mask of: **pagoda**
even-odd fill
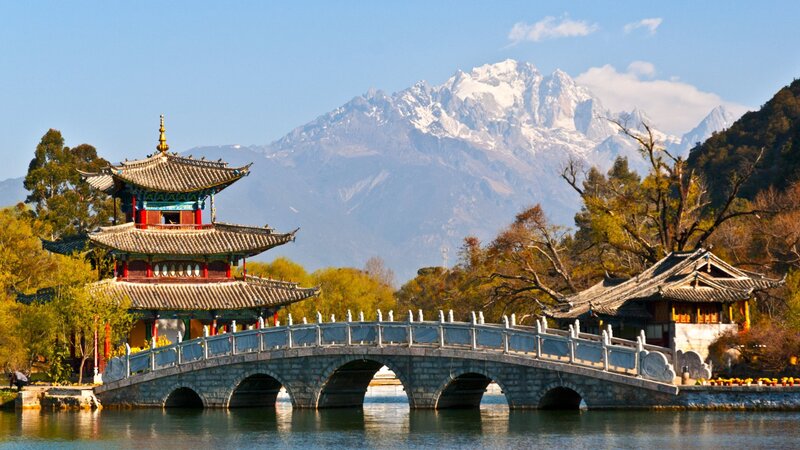
[[[162,114],[157,152],[144,159],[109,166],[96,173],[82,173],[83,180],[119,200],[125,223],[117,224],[116,209],[113,225],[88,234],[88,244],[109,250],[114,259],[114,277],[93,284],[90,291],[120,299],[128,298],[137,319],[128,338],[131,346],[140,346],[161,334],[175,342],[179,333],[187,339],[202,336],[204,326],[208,326],[211,334],[230,330],[236,322],[241,327],[258,326],[260,317],[276,316],[280,307],[317,295],[317,288],[301,288],[293,283],[248,276],[245,259],[294,240],[296,231],[281,234],[269,227],[254,227],[215,222],[214,196],[238,180],[248,175],[250,166],[230,167],[222,160],[214,162],[169,153]],[[203,212],[209,200],[210,223],[204,223]],[[232,268],[241,264],[242,276],[236,277]]]
[[[768,278],[761,274],[735,268],[703,247],[690,252],[673,252],[634,277],[626,279],[608,277],[586,290],[563,298],[561,303],[545,310],[545,314],[564,327],[578,318],[588,332],[599,333],[605,326],[612,325],[614,334],[624,338],[634,338],[643,330],[647,343],[671,348],[676,351],[695,351],[705,359],[710,344],[723,333],[745,331],[750,328],[750,304],[757,293],[783,285],[786,280]]]

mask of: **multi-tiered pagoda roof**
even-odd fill
[[[276,311],[281,306],[311,297],[319,293],[317,288],[301,288],[292,283],[247,276],[245,262],[247,258],[294,240],[297,230],[287,233],[280,233],[269,227],[256,227],[217,223],[214,216],[214,195],[249,173],[250,165],[230,167],[224,162],[178,156],[168,152],[162,115],[158,151],[144,159],[111,165],[96,173],[81,173],[86,182],[119,200],[126,223],[101,228],[84,236],[89,245],[109,250],[116,260],[114,278],[99,282],[92,286],[92,291],[130,300],[132,309],[144,311],[154,318],[185,315],[202,318],[204,312],[213,311],[214,321],[224,311],[237,311],[231,316],[253,318]],[[46,246],[56,251],[81,247],[81,238],[67,242],[46,242]],[[211,223],[203,223],[203,212],[210,197]],[[237,278],[231,268],[241,263],[243,275]]]
[[[234,254],[249,257],[294,240],[297,229],[290,233],[278,233],[268,227],[252,227],[222,223],[194,225],[157,225],[150,224],[145,227],[132,223],[103,228],[87,237],[92,244],[119,252],[129,253],[204,256],[225,255]]]
[[[82,173],[84,180],[92,186],[109,194],[113,194],[124,189],[170,193],[193,193],[214,190],[218,192],[243,177],[248,175],[251,164],[242,167],[230,168],[227,163],[220,161],[215,162],[179,156],[163,152],[157,152],[146,159],[124,162],[118,165],[112,165],[97,173]]]

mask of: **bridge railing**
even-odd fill
[[[501,353],[520,357],[545,360],[586,367],[663,382],[674,383],[675,372],[671,364],[672,355],[669,349],[645,344],[643,333],[634,341],[614,337],[610,326],[599,335],[581,332],[578,320],[566,330],[550,329],[545,318],[538,319],[535,327],[517,326],[514,316],[504,317],[502,324],[485,324],[482,313],[473,314],[470,322],[453,322],[451,312],[446,320],[444,313],[440,311],[438,321],[423,320],[421,311],[416,319],[410,311],[406,321],[394,321],[391,311],[387,322],[383,320],[382,315],[378,310],[378,320],[369,322],[361,320],[353,321],[349,313],[347,320],[342,322],[324,322],[318,312],[316,323],[292,323],[291,315],[287,326],[263,327],[263,320],[259,319],[260,328],[210,336],[206,328],[203,337],[156,348],[134,354],[128,349],[124,357],[111,359],[103,378],[107,382],[203,360],[248,353],[267,352],[307,347],[328,347],[345,346],[368,347],[422,347],[466,349],[476,351]]]

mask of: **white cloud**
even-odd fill
[[[639,21],[626,24],[623,29],[626,34],[634,31],[640,28],[646,29],[649,34],[653,35],[662,22],[662,18],[646,18]]]
[[[634,74],[641,76],[654,77],[656,72],[655,66],[651,63],[644,61],[635,61],[630,63],[628,67],[628,72]]]
[[[568,37],[577,37],[589,35],[598,29],[597,24],[591,24],[585,21],[580,21],[572,20],[567,17],[557,18],[549,16],[537,22],[532,24],[521,22],[516,23],[509,32],[508,37],[514,44],[524,41],[541,42],[541,41]]]
[[[741,114],[748,110],[745,106],[726,101],[716,94],[702,91],[693,85],[672,79],[640,79],[644,75],[651,76],[655,74],[655,68],[650,62],[636,61],[629,66],[627,72],[619,72],[612,66],[592,67],[575,78],[578,83],[586,87],[603,102],[604,106],[615,112],[630,111],[637,108],[647,113],[652,119],[657,128],[674,135],[680,135],[692,129],[716,106],[723,105],[733,113]]]

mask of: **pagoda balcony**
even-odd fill
[[[130,276],[126,277],[116,277],[116,281],[138,283],[161,284],[195,284],[216,283],[220,283],[238,281],[242,281],[242,277],[220,278],[186,277],[147,277]]]
[[[214,223],[204,224],[151,224],[135,223],[135,229],[162,230],[199,230],[214,229]]]

